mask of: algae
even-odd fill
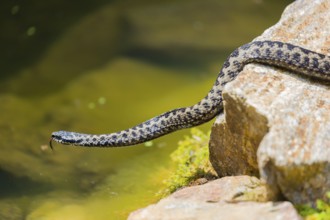
[[[171,158],[175,166],[173,173],[170,175],[169,179],[165,180],[166,189],[163,190],[159,193],[164,196],[177,190],[178,189],[188,185],[193,181],[201,178],[212,179],[216,178],[216,174],[209,160],[209,156],[208,145],[209,140],[210,132],[206,134],[196,128],[191,128],[191,136],[185,136],[184,140],[180,141],[176,150],[171,154]]]

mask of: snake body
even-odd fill
[[[50,144],[54,141],[64,144],[80,146],[97,147],[114,147],[134,145],[148,141],[180,129],[196,126],[206,122],[212,119],[223,111],[223,104],[222,93],[225,85],[229,82],[233,81],[242,70],[246,64],[253,63],[259,63],[283,68],[305,76],[314,78],[326,81],[330,81],[330,57],[292,44],[275,41],[256,41],[244,45],[235,50],[227,59],[224,64],[212,88],[206,96],[199,102],[193,106],[171,110],[131,128],[114,133],[97,135],[80,133],[65,131],[52,132]]]

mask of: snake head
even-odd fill
[[[53,150],[53,147],[52,142],[54,141],[62,144],[69,145],[74,145],[79,143],[82,141],[81,136],[82,138],[82,134],[74,132],[62,131],[55,131],[57,132],[53,132],[50,139],[50,144],[49,144],[52,150]]]

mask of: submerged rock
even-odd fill
[[[17,205],[12,202],[8,202],[1,201],[0,204],[0,219],[7,220],[22,220],[24,219],[24,215],[22,209]]]
[[[181,220],[186,219],[237,219],[249,219],[253,220],[260,219],[301,219],[292,205],[288,202],[259,202],[264,200],[274,199],[273,195],[269,194],[267,188],[261,181],[254,177],[242,176],[226,177],[212,181],[203,185],[184,188],[174,193],[170,196],[159,201],[158,203],[136,211],[129,216],[129,220],[173,219]],[[264,197],[268,194],[268,198]]]
[[[260,176],[276,190],[278,189],[284,196],[295,204],[300,203],[313,202],[318,198],[322,198],[330,188],[330,96],[329,83],[318,81],[312,81],[290,72],[260,65],[253,64],[246,67],[234,82],[227,85],[223,95],[225,102],[225,115],[218,118],[212,129],[210,144],[210,159],[219,176],[244,174]],[[274,26],[264,32],[257,40],[275,40],[289,42],[330,56],[330,29],[322,27],[330,27],[330,2],[325,0],[315,1],[300,0],[293,3],[285,10],[280,21]]]

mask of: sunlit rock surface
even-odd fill
[[[314,202],[317,198],[322,198],[330,187],[330,96],[329,83],[324,83],[316,80],[312,81],[287,71],[260,65],[248,65],[235,81],[227,85],[223,95],[225,102],[225,115],[218,118],[212,129],[210,145],[210,156],[212,164],[220,176],[246,174],[260,176],[275,189],[279,189],[284,196],[294,203]],[[312,1],[302,0],[296,1],[285,10],[280,21],[274,26],[264,32],[257,40],[275,40],[289,42],[330,56],[330,2],[326,0]]]
[[[128,220],[148,220],[159,219],[168,220],[173,219],[180,220],[189,219],[193,220],[198,219],[213,219],[250,220],[265,219],[269,220],[276,219],[301,219],[292,205],[288,202],[259,202],[262,201],[275,199],[267,192],[267,187],[260,182],[257,178],[246,176],[237,176],[235,177],[226,177],[212,181],[203,185],[190,187],[179,190],[168,197],[159,201],[158,203],[136,211],[129,216]],[[268,194],[268,199],[264,196]]]

